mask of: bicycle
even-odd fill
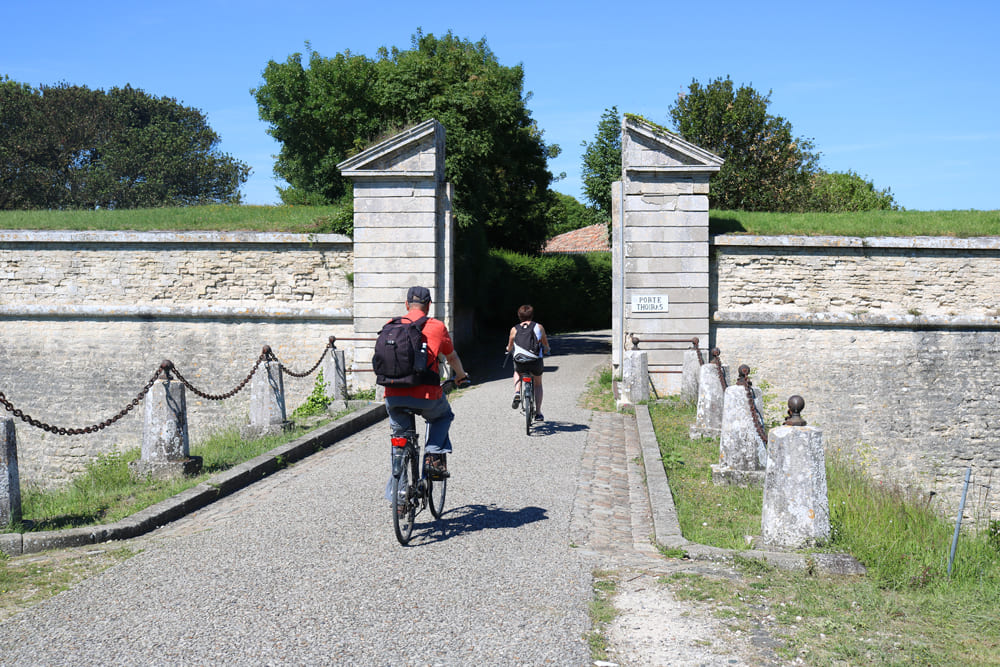
[[[534,385],[533,376],[529,373],[518,371],[520,392],[520,406],[525,418],[526,435],[530,436],[532,423],[537,412],[535,402]]]
[[[513,407],[520,407],[520,408],[525,417],[525,423],[526,435],[530,436],[532,424],[537,413],[537,407],[535,402],[534,383],[533,375],[531,373],[522,371],[517,369],[517,365],[515,362],[515,369],[518,375],[518,404]],[[504,360],[503,367],[505,367],[508,360],[512,359],[511,353],[507,352]]]
[[[405,546],[411,539],[416,515],[428,508],[435,519],[439,520],[443,513],[447,489],[447,477],[429,474],[423,464],[420,455],[419,436],[414,428],[396,436],[391,436],[391,447],[392,475],[390,483],[394,532],[399,543]],[[466,382],[458,386],[453,379],[449,379],[442,386],[446,393],[457,386],[467,387],[472,382]],[[402,411],[415,417],[418,413],[412,409],[404,408]],[[425,440],[430,426],[425,425]]]

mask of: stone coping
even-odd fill
[[[237,231],[231,232],[207,231],[151,231],[147,232],[127,231],[58,231],[36,230],[0,230],[0,243],[55,243],[148,244],[258,244],[279,245],[294,244],[316,246],[343,245],[353,245],[353,240],[349,236],[338,234],[313,234]]]
[[[314,431],[216,475],[205,481],[174,496],[111,524],[50,531],[0,534],[0,552],[13,556],[137,537],[199,509],[254,482],[337,442],[387,417],[384,403],[351,402],[358,410]]]
[[[260,307],[206,305],[184,305],[115,304],[109,305],[62,304],[20,304],[12,306],[0,304],[0,318],[30,319],[35,318],[60,318],[64,319],[81,318],[92,319],[107,318],[111,319],[126,318],[183,319],[254,319],[277,320],[308,320],[331,321],[347,324],[353,324],[353,308],[284,307],[280,306]]]
[[[666,548],[683,550],[689,558],[696,560],[731,561],[738,557],[760,560],[779,568],[793,570],[816,569],[830,574],[853,575],[864,574],[866,570],[857,560],[847,554],[779,552],[755,549],[745,550],[733,550],[707,546],[688,541],[682,534],[668,481],[662,463],[662,459],[647,405],[635,405],[635,413],[648,494],[651,507],[656,543]]]
[[[801,326],[828,327],[922,329],[1000,329],[1000,317],[988,315],[977,316],[961,315],[956,316],[938,315],[886,314],[836,312],[807,313],[772,311],[716,311],[712,317],[713,324]]]
[[[962,238],[934,236],[888,237],[817,236],[786,235],[768,236],[727,234],[711,236],[710,244],[714,246],[746,246],[802,248],[853,248],[955,250],[976,250],[995,251],[1000,250],[1000,236]]]

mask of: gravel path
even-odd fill
[[[144,552],[0,625],[0,663],[13,664],[133,665],[343,664],[370,665],[586,665],[591,661],[583,636],[589,630],[588,603],[591,597],[590,560],[569,544],[569,524],[581,458],[591,413],[576,404],[586,379],[607,356],[607,346],[585,335],[558,341],[545,378],[545,422],[531,438],[524,434],[523,417],[510,408],[511,382],[498,376],[454,397],[455,421],[446,514],[438,527],[427,512],[420,515],[411,546],[401,547],[393,536],[388,505],[382,497],[389,468],[386,421],[133,543]],[[478,379],[494,369],[470,369]]]

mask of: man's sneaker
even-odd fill
[[[424,468],[428,475],[433,480],[440,480],[448,478],[450,474],[447,469],[446,458],[446,454],[425,454]]]
[[[534,420],[537,421],[544,421],[544,416],[540,412],[535,414]]]
[[[512,400],[512,404],[511,405],[512,409],[517,409],[520,403],[521,398],[520,393],[515,393]]]

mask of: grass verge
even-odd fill
[[[1000,211],[879,211],[836,213],[773,213],[711,210],[709,226],[711,234],[741,233],[759,235],[819,235],[868,237],[879,236],[939,236],[968,237],[1000,235]]]
[[[618,613],[613,604],[613,597],[617,590],[617,573],[610,571],[596,570],[592,573],[593,579],[593,596],[589,608],[592,629],[585,637],[589,647],[592,660],[607,661],[609,657],[607,652],[609,647],[606,631],[609,624],[614,620]]]
[[[952,525],[935,514],[925,500],[872,481],[853,460],[831,455],[826,462],[832,533],[828,549],[851,553],[869,569],[865,577],[837,577],[773,569],[760,561],[736,559],[743,578],[732,581],[682,573],[665,579],[680,599],[711,600],[717,615],[741,621],[749,628],[765,626],[783,645],[776,650],[784,657],[812,665],[1000,665],[1000,626],[994,621],[1000,596],[1000,549],[990,541],[990,533],[962,535],[951,578],[946,571]],[[759,534],[761,492],[712,485],[709,466],[718,458],[717,439],[689,440],[687,430],[694,418],[694,408],[669,400],[649,406],[684,536],[693,541],[728,548],[745,548],[744,535]]]
[[[38,211],[0,211],[0,229],[62,230],[81,231],[95,230],[112,231],[245,231],[303,233],[349,233],[352,223],[353,207],[349,201],[328,206],[273,206],[217,205],[121,210]]]

